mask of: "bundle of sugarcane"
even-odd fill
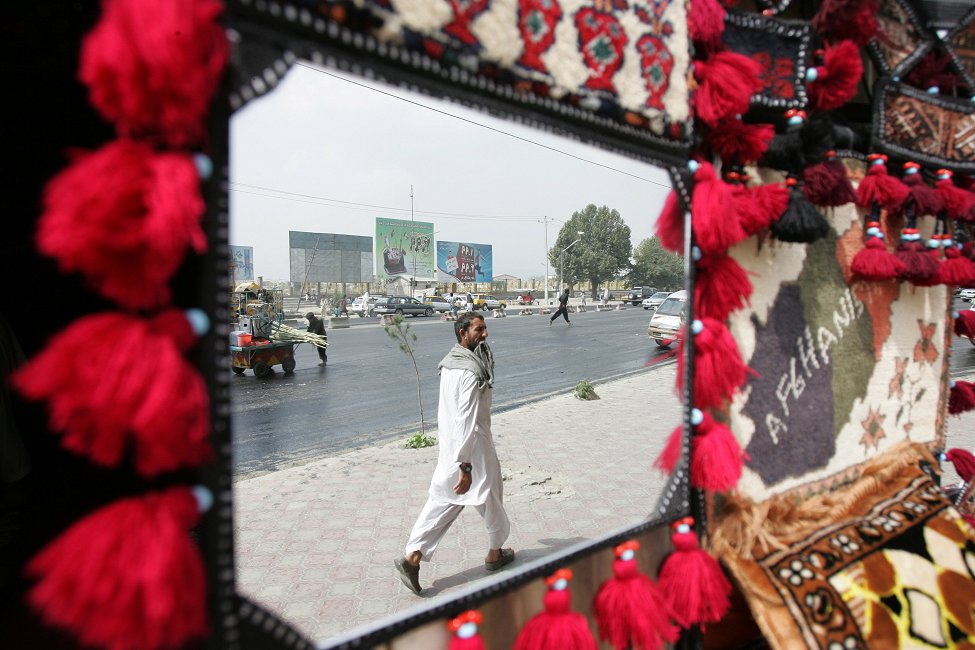
[[[328,346],[327,336],[312,333],[291,327],[282,323],[273,322],[272,327],[272,331],[271,338],[274,340],[299,342],[308,343],[317,347],[324,348]]]

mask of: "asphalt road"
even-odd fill
[[[285,375],[278,365],[273,377],[258,380],[251,372],[232,376],[232,409],[235,473],[240,477],[310,461],[324,455],[407,435],[420,430],[416,374],[411,360],[384,331],[376,319],[354,319],[355,327],[329,330],[328,366],[320,368],[316,351],[305,343],[296,347],[297,366],[293,375]],[[660,350],[645,335],[651,312],[636,307],[620,311],[571,314],[572,326],[568,328],[561,319],[550,327],[547,316],[488,318],[489,340],[497,360],[493,410],[500,412],[551,393],[569,391],[581,380],[598,381],[639,371],[653,363],[673,363],[673,351]],[[438,386],[437,364],[454,342],[453,324],[435,318],[406,318],[416,338],[416,356],[426,429],[435,428]]]

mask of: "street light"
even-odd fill
[[[581,236],[585,234],[585,231],[577,231],[577,235],[579,235],[576,240],[560,251],[559,264],[559,288],[560,294],[563,289],[563,267],[564,253],[581,240]]]

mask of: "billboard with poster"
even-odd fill
[[[432,222],[411,221],[376,217],[375,251],[376,255],[376,276],[385,279],[400,277],[413,278],[426,281],[435,279],[434,227]]]
[[[462,242],[437,241],[437,277],[440,282],[491,282],[493,278],[493,245]]]
[[[232,278],[232,286],[242,282],[249,282],[254,280],[253,253],[253,247],[249,246],[240,246],[230,245],[230,267]]]

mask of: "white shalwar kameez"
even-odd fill
[[[429,560],[441,540],[464,506],[474,506],[485,521],[490,550],[500,548],[510,533],[510,523],[503,506],[503,488],[501,470],[491,432],[491,415],[492,389],[490,385],[480,390],[476,376],[471,370],[441,368],[438,416],[438,461],[430,485],[428,498],[414,526],[405,550],[407,555],[420,550],[422,560]],[[472,466],[470,489],[463,495],[455,494],[454,487],[458,482],[461,462],[469,462]]]

